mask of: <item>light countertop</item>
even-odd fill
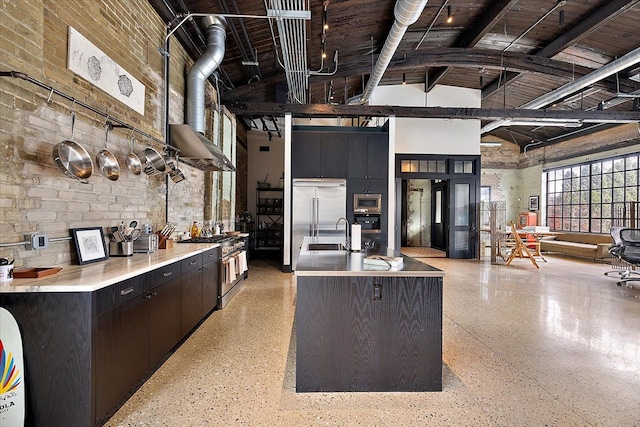
[[[111,257],[104,261],[82,265],[65,266],[56,274],[39,278],[28,278],[14,279],[8,283],[0,283],[0,293],[56,292],[92,292],[125,280],[145,273],[219,246],[219,244],[213,243],[202,244],[179,243],[171,249],[160,249],[153,253],[135,253],[129,257]]]
[[[345,240],[342,236],[323,236],[319,237],[304,237],[302,248],[296,265],[295,276],[362,276],[417,277],[443,277],[445,273],[437,268],[402,255],[397,251],[384,247],[374,250],[355,252],[336,250],[308,250],[308,245],[314,243],[337,243],[344,244]],[[372,254],[390,256],[403,256],[403,263],[402,267],[392,267],[363,264],[364,257]]]

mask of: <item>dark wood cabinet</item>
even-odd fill
[[[149,369],[149,344],[148,307],[146,303],[142,279],[138,276],[97,292],[97,304],[106,310],[97,316],[96,363],[96,421],[110,415],[113,408],[139,384]],[[110,302],[112,307],[106,307]]]
[[[85,426],[102,424],[118,407],[170,353],[193,327],[217,306],[220,280],[219,268],[220,248],[215,248],[181,261],[172,263],[95,291],[0,293],[0,305],[10,311],[15,318],[23,334],[27,391],[26,408],[26,426]]]
[[[198,254],[182,261],[182,284],[181,301],[182,305],[181,314],[181,332],[183,336],[188,334],[198,323],[202,319],[203,313],[203,288],[202,269],[203,261],[202,254]]]
[[[292,178],[347,178],[348,160],[348,136],[342,133],[317,131],[294,131],[292,134]]]
[[[348,187],[350,192],[357,193],[387,193],[388,163],[388,134],[376,134],[372,135],[364,134],[353,134],[349,136],[348,146],[349,148],[348,156],[349,160],[348,175]]]
[[[296,362],[296,392],[340,391],[345,392],[370,391],[438,391],[442,389],[442,277],[319,277],[297,277],[296,332],[297,341]]]
[[[160,363],[171,350],[182,338],[181,319],[181,281],[180,276],[162,284],[150,290],[148,295],[149,305],[149,358],[150,366],[153,368]]]
[[[221,252],[220,248],[215,248],[208,251],[203,254],[203,266],[201,267],[203,292],[202,300],[203,308],[203,317],[213,310],[218,305],[220,281],[219,260],[221,256]]]

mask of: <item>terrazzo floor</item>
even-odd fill
[[[528,260],[515,260],[510,267],[480,261],[433,258],[424,261],[444,270],[443,367],[443,392],[418,393],[295,393],[295,342],[292,338],[295,298],[295,279],[268,262],[253,260],[245,287],[224,310],[214,312],[127,402],[106,424],[110,426],[446,426],[640,426],[640,288],[617,287],[614,279],[603,276],[609,266],[568,258],[548,256],[537,271]]]

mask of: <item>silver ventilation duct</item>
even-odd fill
[[[362,94],[351,98],[346,102],[350,105],[361,105],[367,103],[370,97],[382,78],[408,27],[417,21],[426,5],[428,0],[398,0],[394,8],[394,12],[395,20],[372,72],[366,87]]]
[[[609,76],[640,63],[640,48],[637,48],[632,51],[584,76],[562,86],[517,108],[520,109],[540,109],[552,103],[603,79]],[[489,122],[488,124],[481,128],[481,135],[502,126],[509,125],[509,121],[505,119]]]
[[[207,48],[202,57],[197,60],[190,70],[187,78],[186,113],[186,124],[173,124],[169,126],[171,145],[180,150],[180,159],[184,162],[204,171],[235,171],[233,164],[216,145],[204,137],[205,121],[205,82],[218,67],[222,61],[225,53],[226,27],[226,20],[222,16],[210,15],[202,18],[201,25],[207,36]]]

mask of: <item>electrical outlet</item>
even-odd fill
[[[31,249],[34,250],[44,249],[48,247],[49,240],[47,235],[43,233],[36,233],[29,236],[29,239],[31,243]]]
[[[381,300],[382,298],[382,285],[380,284],[374,284],[373,287],[373,300]]]

